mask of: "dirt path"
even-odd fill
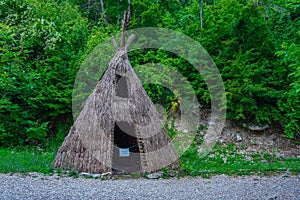
[[[0,174],[0,199],[4,200],[23,199],[156,199],[190,199],[227,199],[235,199],[233,200],[247,199],[272,200],[270,199],[295,200],[300,199],[300,176],[288,176],[280,175],[269,177],[248,176],[244,177],[231,177],[223,175],[213,177],[209,179],[204,179],[199,177],[195,178],[190,178],[159,180],[136,179],[124,180],[109,180],[103,181],[99,179],[71,178],[62,178],[55,176],[41,176],[39,175],[34,177],[17,175]]]

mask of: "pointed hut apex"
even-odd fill
[[[125,11],[127,12],[124,12],[124,17],[122,21],[122,29],[121,38],[121,42],[120,46],[118,46],[116,41],[114,37],[112,40],[113,44],[117,52],[120,49],[124,48],[125,52],[127,52],[129,47],[134,40],[135,39],[135,35],[133,34],[130,36],[126,44],[126,33],[128,26],[128,24],[130,16],[129,12]]]

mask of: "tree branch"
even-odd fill
[[[104,13],[105,9],[104,1],[102,0],[100,0],[101,5],[102,13]]]
[[[202,30],[203,27],[203,0],[200,0],[200,26]]]
[[[131,14],[131,0],[128,0],[128,22]]]

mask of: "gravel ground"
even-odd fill
[[[204,179],[199,177],[195,178],[189,178],[157,180],[140,179],[118,180],[107,180],[80,178],[49,176],[35,175],[37,176],[24,176],[16,174],[12,175],[6,174],[0,174],[0,200],[27,199],[106,199],[175,199],[227,199],[238,199],[236,200],[245,199],[278,199],[287,200],[300,199],[300,175],[287,177],[282,175],[269,177],[249,176],[236,178],[223,175],[213,177],[209,179]]]

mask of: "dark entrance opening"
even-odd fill
[[[132,173],[133,172],[139,172],[141,169],[140,151],[139,150],[138,143],[134,126],[126,122],[116,122],[114,128],[114,147],[113,151],[112,168],[117,171],[123,171]]]
[[[128,91],[127,78],[125,77],[119,76],[121,75],[116,75],[116,96],[122,97],[124,98],[128,98]]]

